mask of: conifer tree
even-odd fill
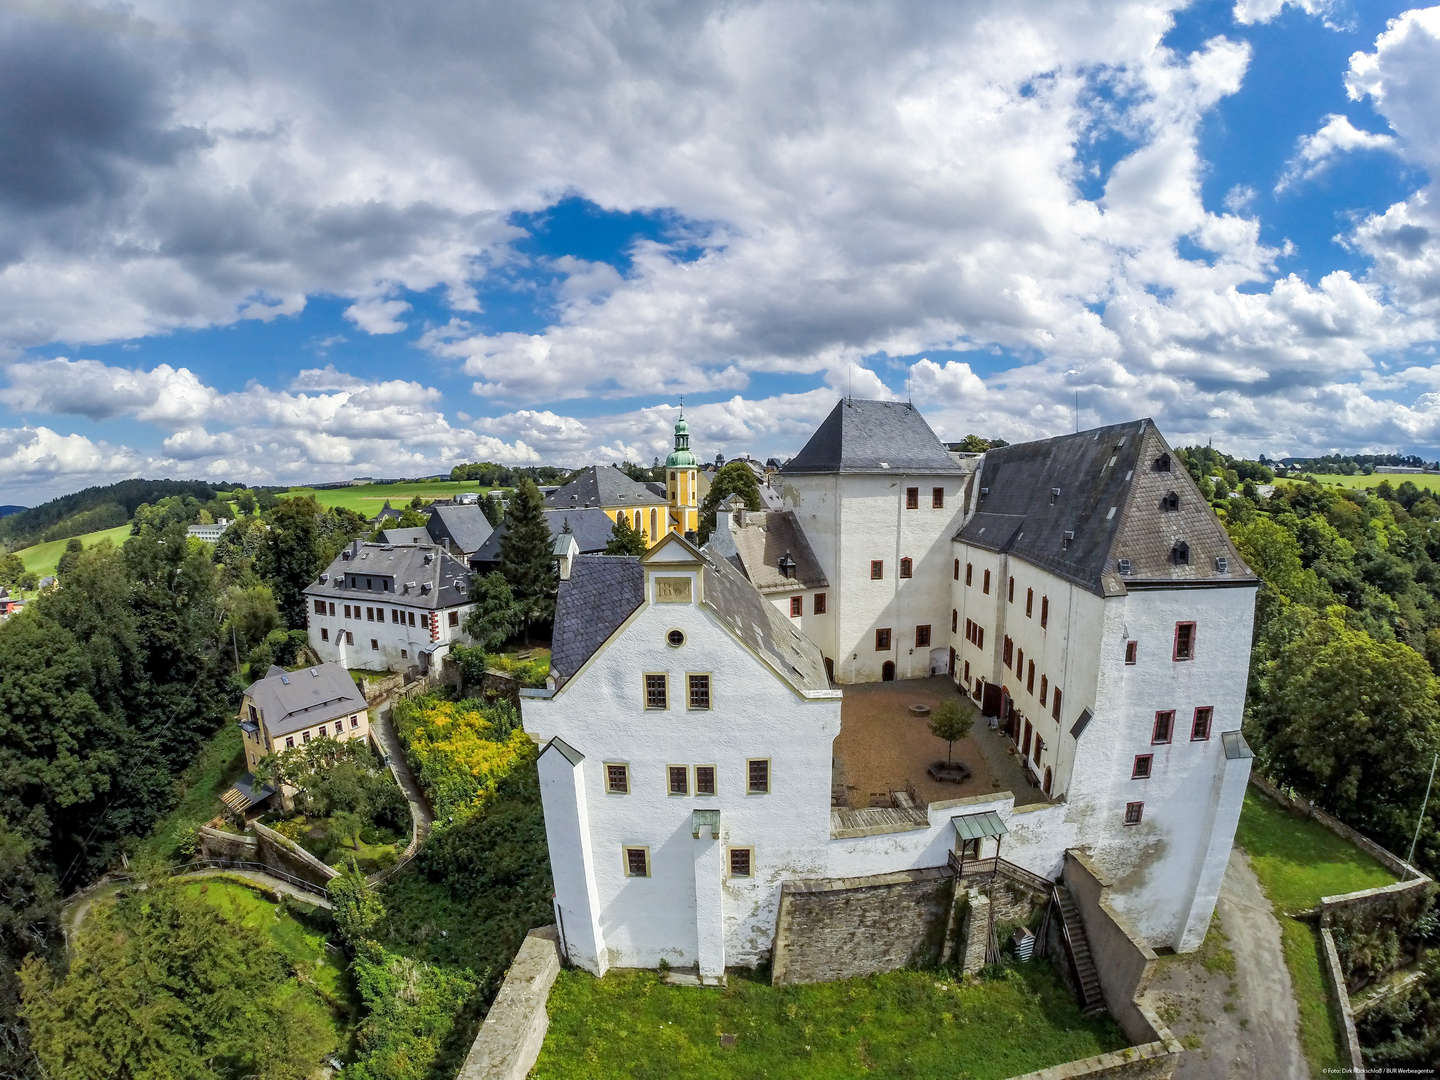
[[[630,524],[628,517],[625,513],[618,513],[604,553],[611,555],[643,555],[647,549],[643,533]]]
[[[507,515],[507,530],[501,540],[500,561],[501,573],[509,584],[517,604],[520,623],[528,634],[534,626],[549,623],[553,617],[555,592],[558,584],[558,576],[552,553],[552,537],[544,515],[540,493],[533,480],[523,478],[517,488]]]

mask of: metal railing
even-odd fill
[[[208,857],[194,860],[170,869],[171,876],[177,876],[205,869],[232,869],[259,872],[329,900],[328,889],[263,863],[241,860]]]
[[[952,850],[948,856],[949,864],[959,877],[988,877],[998,874],[1038,891],[1047,892],[1053,888],[1053,882],[1007,860],[992,856],[988,858],[966,860],[961,858],[959,853]]]

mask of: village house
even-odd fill
[[[469,597],[470,572],[465,565],[438,547],[370,543],[353,540],[305,592],[309,644],[320,658],[354,668],[403,672],[415,669],[422,673],[431,670],[456,642],[469,643],[463,622],[473,607]]]
[[[858,879],[997,857],[1046,882],[1058,879],[1068,850],[1080,850],[1111,883],[1110,901],[1147,945],[1184,951],[1204,940],[1230,850],[1252,758],[1240,733],[1257,580],[1149,419],[968,455],[948,452],[911,403],[843,401],[781,474],[784,513],[721,508],[714,540],[702,551],[672,535],[640,559],[576,556],[559,591],[549,687],[522,698],[525,728],[544,744],[539,763],[559,925],[572,961],[599,974],[611,966],[694,966],[704,978],[770,958],[784,883]],[[942,674],[994,724],[980,733],[1008,749],[1009,775],[960,798],[921,798],[899,791],[891,808],[833,806],[836,737],[847,721],[840,686],[911,678]]]
[[[265,677],[252,683],[243,694],[238,720],[245,754],[246,773],[221,799],[228,808],[242,814],[273,796],[273,789],[257,786],[252,776],[260,760],[270,754],[279,754],[308,744],[313,738],[328,737],[340,740],[369,739],[369,722],[365,699],[344,667],[333,662],[289,672],[273,665]]]

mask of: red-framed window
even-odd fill
[[[1131,826],[1140,824],[1143,816],[1143,802],[1139,801],[1127,802],[1124,817],[1124,825]]]
[[[958,612],[956,609],[952,609],[951,631],[952,633],[956,632],[958,625]]]
[[[964,662],[963,680],[967,686],[970,681],[970,664],[968,660]]]
[[[1025,614],[1027,618],[1032,617],[1033,605],[1033,588],[1027,588],[1026,593],[1026,597]]]
[[[931,624],[922,624],[916,626],[915,633],[915,644],[917,648],[922,647],[928,647],[931,643]]]
[[[1013,641],[1008,635],[1004,637],[1002,647],[1002,662],[1008,667],[1012,666],[1013,656]]]
[[[1195,653],[1196,623],[1191,622],[1177,622],[1175,627],[1172,657],[1173,661],[1188,661],[1194,659]]]
[[[883,569],[884,564],[882,560],[872,560],[870,566],[870,574],[871,580],[882,580],[884,572]]]
[[[875,630],[875,647],[876,651],[889,651],[891,647],[891,628],[879,628]]]
[[[1191,741],[1204,741],[1210,739],[1213,716],[1213,707],[1196,707],[1192,722]]]
[[[1151,775],[1153,759],[1153,755],[1149,754],[1135,755],[1132,770],[1132,779],[1148,779]]]
[[[1138,641],[1134,640],[1130,640],[1126,642],[1125,651],[1125,665],[1136,665],[1138,657]]]
[[[1175,714],[1174,710],[1164,710],[1155,712],[1154,725],[1152,731],[1152,744],[1169,744],[1172,739]]]
[[[932,508],[944,508],[944,503],[945,493],[943,487],[934,487],[932,490]]]
[[[982,592],[987,596],[990,592],[991,570],[985,569],[983,576],[983,581]]]
[[[906,492],[906,509],[918,509],[919,503],[919,487],[907,487]]]
[[[1040,623],[1043,628],[1047,627],[1048,623],[1049,601],[1048,596],[1042,596]]]
[[[1042,706],[1046,706],[1048,694],[1048,677],[1042,674],[1041,681],[1040,702]]]
[[[913,560],[909,557],[901,557],[899,565],[899,577],[907,579],[913,577]]]
[[[1035,673],[1035,667],[1033,659],[1028,662],[1027,673],[1027,692],[1033,695],[1034,691]]]
[[[803,596],[797,595],[790,597],[790,614],[791,618],[803,616]]]
[[[1061,717],[1062,699],[1062,692],[1060,687],[1056,686],[1053,691],[1052,708],[1052,719],[1059,721]]]

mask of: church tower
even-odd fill
[[[673,527],[683,535],[692,533],[698,529],[698,480],[697,461],[689,446],[688,425],[682,413],[674,425],[674,449],[666,459],[666,486]]]

